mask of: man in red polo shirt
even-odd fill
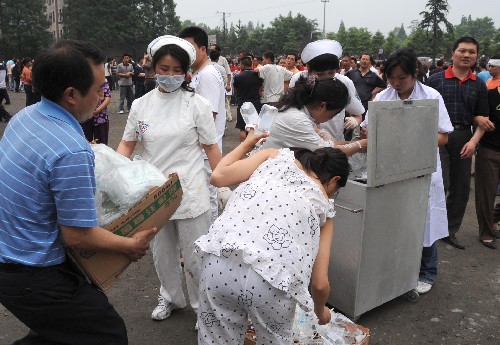
[[[487,90],[483,81],[476,78],[471,69],[478,57],[479,45],[473,37],[462,37],[455,42],[452,53],[452,66],[445,71],[431,75],[427,84],[439,91],[443,98],[455,131],[448,135],[448,142],[444,147],[440,147],[440,156],[442,165],[443,179],[446,194],[449,236],[442,239],[452,246],[459,249],[466,249],[456,237],[464,216],[470,190],[471,168],[472,157],[483,132],[494,130],[494,125],[488,118],[489,111]],[[481,128],[473,135],[471,126],[475,123]]]

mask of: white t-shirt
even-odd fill
[[[211,109],[207,101],[198,95],[181,89],[171,93],[162,93],[156,88],[133,102],[122,139],[128,141],[137,141],[137,147],[142,158],[160,169],[167,176],[175,171],[178,175],[183,189],[183,195],[181,204],[171,219],[177,219],[194,218],[209,210],[209,195],[203,161],[203,151],[199,144],[216,144],[216,133]]]
[[[439,152],[437,149],[437,170],[431,176],[431,183],[429,195],[429,202],[428,206],[423,246],[428,247],[432,245],[435,241],[444,237],[448,236],[448,224],[446,204]],[[413,91],[408,99],[418,100],[421,99],[439,99],[439,108],[438,133],[449,133],[453,132],[453,127],[450,120],[448,112],[442,97],[438,91],[417,81]],[[401,100],[398,93],[393,87],[389,87],[376,95],[374,101],[382,101]],[[363,125],[367,127],[369,115],[367,112]]]
[[[344,121],[346,114],[346,110],[349,114],[356,115],[362,115],[365,111],[355,87],[351,79],[336,72],[335,77],[343,83],[347,87],[350,99],[345,109],[344,109],[328,121],[319,125],[320,128],[325,130],[337,141],[344,141]],[[307,78],[308,74],[308,71],[303,71],[299,74],[295,74],[290,81],[289,87],[293,88],[301,75]]]
[[[208,63],[203,69],[193,75],[190,85],[195,91],[199,95],[208,100],[213,113],[217,113],[215,120],[215,124],[217,137],[216,141],[222,153],[222,140],[224,133],[226,120],[225,97],[225,86],[221,74],[212,63]]]
[[[208,234],[201,237],[195,242],[196,250],[228,258],[234,252],[248,264],[272,286],[285,292],[305,309],[309,310],[313,309],[313,302],[308,290],[312,270],[319,247],[320,235],[320,228],[328,218],[334,217],[335,213],[332,201],[325,197],[316,183],[296,166],[293,152],[287,149],[282,149],[276,158],[265,161],[257,168],[248,181],[241,183],[233,193],[221,216],[213,223]]]
[[[258,68],[259,77],[264,80],[263,85],[263,90],[261,100],[262,103],[277,102],[284,93],[284,82],[289,81],[292,77],[293,73],[282,67],[278,65],[268,64]]]
[[[269,148],[286,148],[295,147],[306,148],[313,151],[321,147],[333,147],[334,143],[330,141],[323,140],[315,131],[316,126],[306,107],[300,109],[292,108],[278,114],[270,130],[270,136],[266,138],[266,140],[262,146],[262,149]]]

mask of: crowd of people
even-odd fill
[[[436,240],[443,240],[455,248],[466,249],[457,237],[469,197],[472,157],[476,153],[476,205],[480,243],[493,250],[500,235],[496,228],[500,213],[494,204],[500,172],[500,57],[493,57],[475,73],[480,44],[472,37],[462,37],[454,43],[450,66],[439,61],[429,74],[411,49],[398,49],[384,61],[376,64],[370,54],[360,54],[359,60],[344,53],[340,44],[330,39],[308,43],[300,54],[292,53],[276,58],[274,52],[266,52],[260,57],[242,53],[237,62],[223,57],[220,45],[209,45],[207,33],[198,27],[186,27],[176,36],[164,35],[153,40],[136,63],[128,53],[118,63],[92,44],[62,39],[52,48],[33,59],[10,60],[0,66],[0,102],[9,101],[7,90],[20,90],[21,80],[26,96],[26,107],[12,117],[0,103],[1,116],[9,123],[0,142],[0,166],[5,174],[0,183],[0,302],[31,330],[28,335],[14,344],[128,344],[125,323],[102,292],[88,282],[66,256],[65,247],[121,253],[136,261],[143,257],[150,247],[160,285],[158,303],[150,315],[156,322],[169,318],[173,311],[187,307],[187,299],[197,314],[198,344],[243,344],[249,317],[257,332],[257,344],[290,344],[296,307],[314,311],[321,325],[330,322],[330,310],[325,306],[330,289],[328,278],[336,194],[346,185],[349,173],[348,156],[367,150],[368,101],[438,99],[437,170],[432,175],[417,292],[428,293],[437,279],[438,265]],[[127,238],[114,235],[98,225],[95,204],[94,159],[90,142],[108,144],[109,122],[108,107],[114,90],[119,90],[119,113],[129,116],[117,152],[129,158],[135,152],[166,174],[177,173],[183,189],[182,203],[162,229],[147,229]],[[275,106],[279,113],[269,132],[257,135],[241,115],[241,107],[248,101],[259,111],[265,105]],[[233,119],[230,106],[231,98],[237,107],[235,126],[239,131],[241,144],[223,156],[222,143],[227,124]],[[217,187],[237,186],[219,215]],[[178,264],[181,254],[185,263],[182,270]],[[186,280],[187,296],[183,292],[182,281]]]

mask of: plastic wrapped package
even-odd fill
[[[104,144],[96,144],[92,146],[95,157],[96,194],[95,199],[99,222],[100,226],[105,226],[128,212],[129,209],[146,195],[151,188],[163,185],[167,180],[161,171],[151,164],[143,160],[131,160],[123,156]]]
[[[262,132],[270,133],[271,128],[278,113],[277,108],[266,104],[262,106],[260,113],[257,113],[255,108],[251,102],[246,102],[242,104],[240,110],[241,114],[245,122],[247,128],[254,128],[256,134],[258,135],[264,133]]]

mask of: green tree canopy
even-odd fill
[[[450,33],[453,32],[453,26],[447,19],[447,15],[449,11],[448,0],[429,0],[425,6],[429,10],[420,12],[420,14],[423,18],[419,25],[419,27],[425,30],[429,35],[431,45],[432,57],[435,60],[439,47],[443,44],[445,31]],[[442,24],[446,28],[443,32]]]
[[[45,1],[41,0],[31,0],[28,6],[25,1],[7,0],[2,0],[0,3],[0,41],[2,54],[6,57],[14,56],[18,57],[27,56],[34,57],[42,50],[47,48],[54,40],[53,35],[49,31],[50,24],[44,12],[45,6]]]

